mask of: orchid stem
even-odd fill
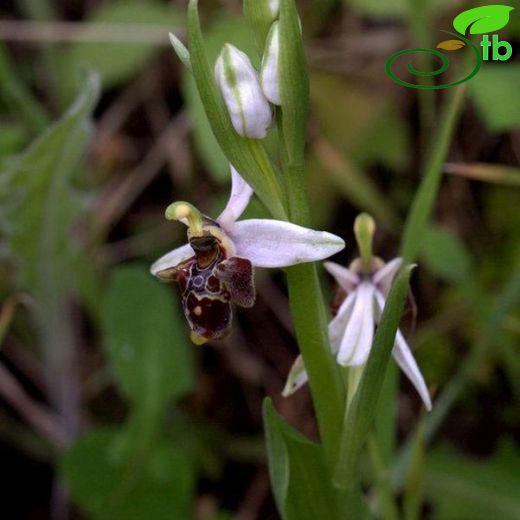
[[[287,269],[287,278],[290,302],[297,339],[309,378],[309,383],[326,457],[332,466],[339,446],[341,431],[341,419],[343,412],[343,392],[338,370],[330,350],[327,332],[327,318],[315,263],[306,263],[293,266]],[[286,165],[284,172],[288,180],[288,197],[291,221],[305,225],[310,221],[304,185],[304,168]]]

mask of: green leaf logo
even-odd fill
[[[480,34],[489,33],[500,29],[506,26],[509,21],[509,13],[515,8],[505,5],[490,5],[470,9],[462,12],[453,20],[453,26],[458,32],[465,35],[469,27],[469,34]]]

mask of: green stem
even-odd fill
[[[327,319],[316,267],[312,262],[293,266],[287,269],[287,275],[290,303],[297,339],[309,378],[309,384],[314,404],[325,455],[331,469],[334,462],[340,440],[342,414],[344,407],[344,392],[338,368],[330,350],[327,327]],[[280,72],[280,86],[282,101],[281,112],[278,117],[280,144],[290,220],[298,225],[309,226],[310,214],[307,197],[304,166],[305,156],[304,150],[308,109],[308,76],[298,17],[294,0],[281,0],[280,5]]]
[[[294,266],[287,269],[287,279],[291,309],[298,343],[305,365],[309,379],[309,383],[325,453],[330,464],[334,463],[334,458],[338,448],[341,432],[341,420],[343,412],[343,392],[339,372],[331,353],[327,333],[327,321],[315,263],[307,263]]]
[[[348,367],[347,392],[347,400],[346,404],[347,408],[350,406],[359,386],[363,373],[364,369],[364,365],[356,366]]]
[[[309,384],[316,412],[319,427],[326,455],[332,465],[340,441],[344,394],[338,368],[331,354],[327,330],[327,317],[323,302],[323,298],[315,264],[308,263],[294,266],[287,269],[287,278],[291,308],[297,339],[309,378]],[[306,198],[303,167],[287,164],[283,171],[288,181],[288,193],[289,211],[292,221],[301,225],[307,225],[310,219],[308,205]]]

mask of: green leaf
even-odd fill
[[[447,230],[437,226],[431,226],[425,230],[422,243],[421,257],[425,264],[432,273],[447,280],[460,282],[467,278],[471,274],[472,262],[471,256],[461,241],[454,235]]]
[[[103,304],[103,329],[106,348],[120,388],[123,394],[137,406],[155,410],[158,415],[169,400],[178,398],[191,389],[193,384],[193,370],[187,338],[187,329],[178,308],[174,303],[170,288],[163,286],[148,274],[147,270],[137,267],[120,267],[113,274]]]
[[[423,176],[407,216],[401,240],[400,255],[407,262],[413,262],[421,248],[424,240],[424,235],[436,200],[442,177],[443,167],[462,106],[464,87],[456,87],[446,101],[441,113],[439,125],[432,141],[428,156],[423,169]]]
[[[497,132],[506,132],[520,127],[520,104],[518,100],[518,93],[520,89],[520,65],[515,63],[485,64],[474,81],[469,83],[469,94],[485,124],[490,131]]]
[[[305,55],[299,19],[294,0],[280,0],[279,32],[280,64],[280,93],[282,104],[283,137],[289,165],[298,167],[303,164],[305,140],[309,105],[309,82]]]
[[[0,124],[0,161],[9,156],[19,152],[24,142],[26,142],[27,132],[22,125],[4,122]]]
[[[76,70],[87,67],[98,71],[101,75],[104,88],[109,88],[125,81],[137,74],[160,47],[156,41],[148,42],[118,42],[114,43],[102,42],[79,42],[64,50],[61,56],[61,83],[65,95],[70,92],[71,80],[74,80]],[[122,24],[148,24],[153,25],[157,28],[164,27],[164,45],[168,42],[168,31],[175,31],[176,27],[182,27],[184,23],[183,16],[173,6],[155,1],[142,2],[138,0],[118,0],[107,3],[91,15],[86,21],[86,29],[91,24],[103,24],[109,28],[111,23],[116,28]]]
[[[506,26],[509,21],[510,12],[515,8],[505,5],[488,5],[470,9],[462,12],[454,18],[453,23],[454,28],[460,33],[465,35],[468,29],[470,34],[481,34],[494,32]]]
[[[345,411],[340,449],[334,475],[334,481],[339,487],[347,489],[354,489],[356,484],[357,461],[372,423],[391,354],[408,291],[408,284],[410,273],[410,267],[406,267],[400,271],[390,291],[373,343],[368,360],[365,366],[360,384],[351,404]]]
[[[358,12],[363,15],[369,16],[375,19],[407,19],[410,11],[410,4],[409,0],[388,0],[383,2],[379,0],[344,0],[344,3],[352,7]],[[421,7],[425,14],[443,9],[450,5],[450,0],[422,0],[420,3]]]
[[[265,398],[263,408],[263,416],[266,433],[267,450],[271,482],[279,512],[284,520],[310,520],[330,518],[352,518],[361,519],[366,518],[366,510],[360,497],[353,495],[346,500],[332,486],[320,446],[308,440],[284,421],[276,412],[270,399]],[[344,516],[350,512],[352,516]]]
[[[406,480],[405,485],[403,505],[405,520],[416,520],[420,518],[420,512],[422,503],[424,482],[425,462],[424,423],[420,422],[416,432],[412,447],[410,468]]]
[[[97,101],[100,88],[98,76],[92,74],[87,77],[83,87],[76,100],[62,118],[51,126],[21,155],[5,162],[0,168],[0,223],[8,253],[16,262],[18,286],[34,293],[53,287],[60,291],[72,284],[74,273],[71,267],[80,251],[80,246],[72,233],[72,225],[86,206],[73,186],[73,176],[78,171],[91,135],[90,115]]]
[[[244,15],[255,31],[259,48],[263,50],[266,38],[269,31],[270,27],[274,20],[269,8],[269,0],[244,0],[243,4],[244,6]]]
[[[496,454],[489,460],[480,460],[461,455],[446,447],[439,447],[428,457],[426,467],[426,494],[433,503],[435,508],[433,519],[438,520],[464,519],[485,520],[496,518],[502,520],[517,520],[520,516],[520,498],[518,491],[520,484],[518,469],[520,462],[520,453],[517,447],[511,442],[502,444]]]
[[[230,176],[229,162],[222,150],[214,134],[198,92],[194,77],[190,74],[185,74],[182,80],[182,85],[183,97],[190,114],[190,118],[193,122],[193,128],[192,128],[194,143],[201,160],[212,179],[219,183],[223,183],[229,180]]]
[[[125,459],[121,458],[119,453],[120,433],[113,429],[99,429],[76,441],[62,459],[61,466],[62,475],[75,501],[83,508],[90,513],[95,520],[140,520],[147,518],[158,520],[170,520],[174,518],[190,518],[194,489],[194,473],[193,462],[188,452],[163,441],[155,443],[151,446],[148,458],[137,465],[128,465]]]
[[[219,145],[229,161],[253,188],[255,192],[275,218],[285,219],[286,215],[283,205],[283,196],[276,173],[274,172],[264,149],[257,140],[242,138],[237,134],[232,125],[229,115],[213,78],[213,71],[207,57],[198,14],[197,0],[190,0],[188,11],[188,22],[189,48],[193,73],[206,114]]]
[[[206,115],[205,109],[200,97],[195,80],[192,74],[184,74],[182,85],[183,95],[189,111],[193,125],[194,143],[209,174],[219,183],[227,182],[230,177],[229,161],[224,154],[216,138]],[[231,43],[251,57],[254,64],[255,62],[256,52],[252,41],[250,28],[244,22],[242,18],[236,17],[223,17],[216,20],[207,30],[205,36],[205,47],[209,62],[214,63],[224,43]]]

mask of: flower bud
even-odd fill
[[[281,105],[279,82],[279,23],[275,21],[272,25],[267,37],[265,49],[262,61],[260,81],[264,95],[270,102],[277,105]]]
[[[280,4],[279,0],[267,0],[267,5],[270,13],[273,18],[274,19],[278,18],[279,12],[279,4]]]
[[[247,55],[232,45],[225,44],[215,64],[215,78],[226,104],[233,126],[239,135],[244,137],[260,139],[265,137],[272,120],[271,108],[262,91],[257,71],[253,67]]]

